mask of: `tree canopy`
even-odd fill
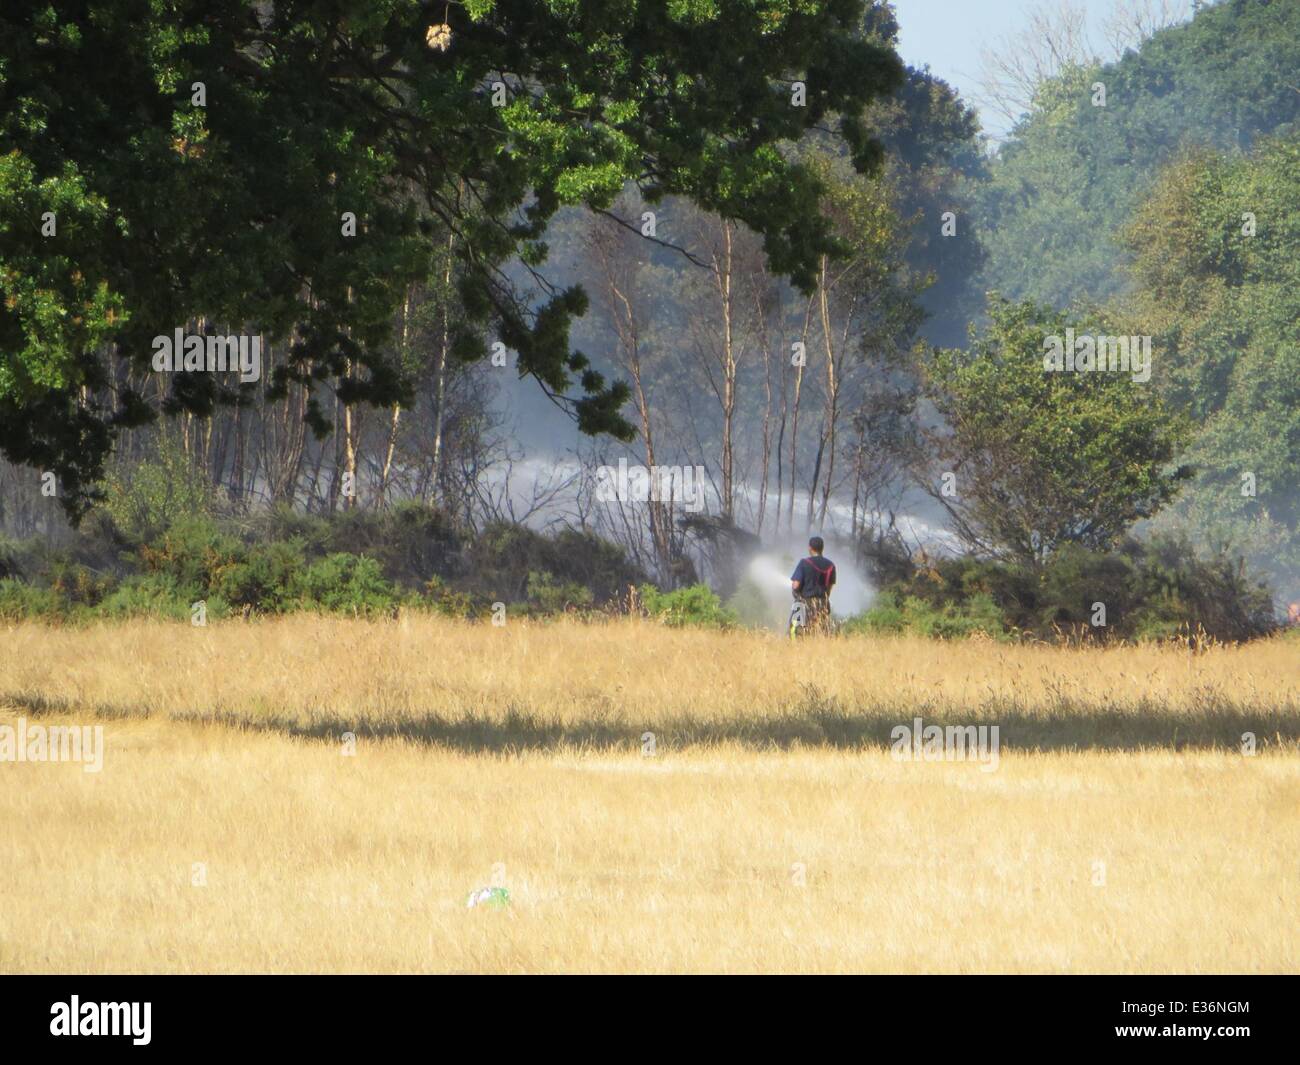
[[[148,365],[151,338],[195,321],[250,329],[291,345],[277,388],[294,380],[329,382],[344,402],[392,403],[407,386],[386,340],[405,285],[428,274],[439,234],[454,234],[460,309],[452,350],[461,361],[483,357],[489,337],[516,351],[519,368],[573,413],[583,431],[628,436],[625,385],[607,381],[569,341],[570,323],[587,305],[581,288],[555,289],[541,274],[548,221],[564,205],[604,210],[630,181],[649,202],[673,193],[759,232],[771,267],[809,289],[822,256],[840,249],[818,207],[821,186],[783,147],[811,128],[832,125],[860,171],[878,163],[881,150],[859,118],[865,105],[899,86],[903,68],[859,0],[675,0],[666,4],[588,0],[276,0],[125,0],[73,3],[13,0],[0,11],[0,450],[12,460],[57,473],[64,505],[77,514],[92,497],[115,433],[156,414],[125,382],[120,364]],[[207,375],[178,374],[164,407],[201,413],[242,398]],[[314,398],[305,417],[322,434],[330,422]]]
[[[1125,373],[1106,370],[1053,372],[1045,368],[1045,339],[1065,337],[1075,322],[1063,313],[1029,302],[1013,303],[994,295],[989,306],[990,323],[967,350],[937,351],[927,367],[926,389],[945,426],[932,435],[931,446],[939,481],[931,494],[946,508],[960,537],[978,550],[1036,565],[1067,543],[1098,551],[1113,549],[1134,522],[1151,516],[1173,497],[1188,471],[1172,466],[1190,428],[1155,393],[1154,387]]]
[[[1149,191],[1160,167],[1192,144],[1247,151],[1261,135],[1282,134],[1300,124],[1300,95],[1296,80],[1282,73],[1300,69],[1300,4],[1275,0],[1234,0],[1202,7],[1191,21],[1160,31],[1115,62],[1096,66],[1071,66],[1039,85],[1034,105],[1002,147],[979,194],[979,232],[988,252],[985,285],[1014,298],[1030,298],[1060,307],[1077,300],[1103,301],[1125,287],[1124,250],[1116,240],[1121,226]],[[1092,87],[1104,85],[1104,104]]]
[[[1198,541],[1233,544],[1260,570],[1271,573],[1285,598],[1300,597],[1300,266],[1294,252],[1300,241],[1300,135],[1266,140],[1247,156],[1200,150],[1186,153],[1162,171],[1153,191],[1123,235],[1133,257],[1134,290],[1125,307],[1129,320],[1147,323],[1165,336],[1162,373],[1156,378],[1170,403],[1188,413],[1202,428],[1187,457],[1199,474],[1170,518],[1188,522]]]

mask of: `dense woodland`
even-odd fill
[[[216,615],[297,608],[388,610],[407,604],[483,616],[495,601],[546,611],[661,604],[664,617],[758,620],[744,565],[756,551],[823,532],[869,574],[881,597],[858,627],[1001,635],[1086,633],[1095,601],[1110,604],[1110,635],[1245,638],[1267,632],[1300,595],[1300,89],[1300,3],[1230,0],[1175,15],[1147,3],[1101,54],[1084,40],[1068,11],[1037,21],[985,85],[1019,120],[1005,141],[989,144],[969,103],[934,75],[898,60],[895,13],[886,3],[598,5],[497,0],[447,4],[299,3],[120,4],[102,19],[18,0],[0,21],[0,615],[152,612],[189,616],[197,599]],[[263,336],[262,377],[154,371],[149,338],[190,332]],[[622,460],[704,468],[705,506],[597,499],[597,469]],[[1151,337],[1151,376],[1044,372],[1044,337],[1077,334]],[[520,433],[519,379],[562,409],[580,432],[546,447]]]

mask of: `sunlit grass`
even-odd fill
[[[1152,648],[1080,650],[907,640],[823,641],[814,652],[762,635],[675,631],[640,623],[477,626],[423,619],[378,624],[302,618],[200,629],[147,622],[66,631],[27,625],[0,630],[0,719],[103,724],[108,747],[100,774],[69,764],[0,763],[0,971],[1294,971],[1300,961],[1300,758],[1296,751],[1300,666],[1294,643],[1268,642],[1196,655]],[[932,722],[981,720],[1000,725],[1003,753],[995,773],[970,763],[894,761],[887,750],[889,729],[916,716]],[[466,909],[467,893],[498,880],[511,892],[508,908]],[[1244,757],[1239,736],[1252,725],[1260,753]],[[644,732],[655,733],[654,756],[643,756]]]

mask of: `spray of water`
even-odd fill
[[[805,545],[795,544],[784,550],[770,549],[753,557],[748,567],[748,577],[759,590],[768,605],[773,625],[782,626],[786,623],[792,601],[790,579],[799,559],[808,553]],[[847,617],[861,612],[870,606],[877,592],[852,561],[851,549],[828,540],[824,554],[835,564],[837,581],[831,599],[832,613],[838,617]]]

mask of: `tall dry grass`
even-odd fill
[[[665,630],[642,624],[473,627],[428,619],[386,624],[300,619],[199,629],[148,622],[72,631],[23,626],[0,630],[0,719],[104,725],[107,748],[100,774],[69,764],[0,764],[0,971],[509,971],[1294,971],[1300,961],[1300,758],[1295,748],[1300,668],[1293,644],[1266,643],[1194,656],[1153,649],[1065,650],[912,641],[825,641],[813,653],[764,636]],[[981,719],[1001,724],[1004,750],[996,773],[967,762],[895,762],[883,746],[890,726],[916,714],[930,721]],[[499,879],[511,892],[506,909],[465,908],[466,893]],[[1237,740],[1245,724],[1259,724],[1260,754],[1244,757]],[[657,733],[655,757],[642,757],[641,732]],[[357,732],[356,755],[345,755],[340,732]]]
[[[1271,640],[1199,653],[1156,647],[1085,649],[916,639],[822,639],[809,648],[769,634],[675,630],[645,622],[473,625],[431,617],[378,622],[296,617],[282,620],[191,627],[158,621],[57,630],[29,624],[0,630],[0,702],[34,711],[64,708],[121,716],[156,715],[231,723],[320,736],[344,733],[414,737],[469,750],[634,743],[646,729],[680,746],[727,740],[754,745],[884,743],[893,724],[919,714],[927,719],[997,722],[1007,746],[1038,748],[1239,745],[1242,731],[1255,732],[1260,744],[1293,744],[1300,736],[1300,644]]]

